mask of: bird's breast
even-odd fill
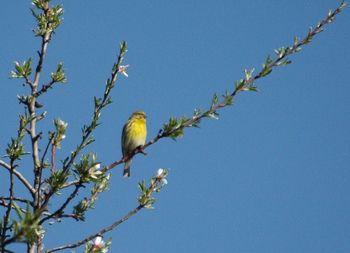
[[[144,143],[146,138],[147,132],[146,123],[141,121],[137,121],[135,122],[134,122],[132,127],[131,128],[131,134],[133,137],[133,138],[137,139],[142,142],[143,141]]]

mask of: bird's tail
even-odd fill
[[[130,170],[131,160],[129,160],[125,162],[123,174],[124,177],[130,177]]]

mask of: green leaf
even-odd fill
[[[10,78],[27,78],[31,75],[32,67],[32,59],[30,58],[26,61],[24,61],[21,65],[19,62],[15,61],[15,70],[13,71],[11,71]]]
[[[275,52],[279,58],[283,58],[286,54],[287,53],[287,49],[283,47],[280,48],[276,49],[275,48]]]
[[[245,75],[245,80],[247,81],[251,79],[252,77],[252,75],[254,71],[254,69],[249,70],[245,69],[244,71]]]
[[[294,38],[294,45],[297,45],[299,43],[299,39],[296,35]]]
[[[257,87],[253,86],[251,86],[248,88],[249,90],[250,91],[258,92]]]
[[[120,49],[121,55],[123,55],[127,52],[127,48],[128,46],[126,41],[124,41],[120,43]]]
[[[53,82],[66,83],[67,81],[66,76],[65,78],[65,73],[63,69],[63,64],[61,63],[59,63],[55,72],[53,73],[51,73],[51,77]]]
[[[260,77],[264,77],[268,75],[272,72],[272,68],[268,65],[265,65],[264,63],[263,68],[262,70],[259,74]]]
[[[244,87],[245,83],[245,80],[244,79],[240,79],[240,80],[235,82],[235,89],[236,91],[240,90]]]
[[[59,194],[58,190],[59,191],[67,181],[68,179],[69,173],[65,171],[61,170],[57,170],[46,180],[48,184],[49,184],[51,188],[53,193]]]
[[[218,116],[220,115],[215,111],[213,112],[207,112],[206,115],[207,117],[218,120],[220,118]]]
[[[106,174],[101,171],[100,170],[100,163],[96,160],[97,158],[95,153],[90,153],[86,155],[83,154],[80,159],[79,163],[75,163],[73,171],[76,178],[82,183],[90,182],[90,181],[98,183],[102,183],[106,178]]]
[[[215,93],[212,98],[211,105],[213,106],[217,104],[218,102],[218,97],[216,93]]]
[[[224,95],[223,94],[224,101],[223,101],[225,105],[228,105],[229,106],[233,104],[233,97],[230,92],[226,91]]]
[[[276,63],[276,66],[282,66],[287,65],[293,62],[289,61],[291,60],[285,59]]]
[[[38,13],[31,9],[33,15],[37,22],[37,26],[33,31],[36,37],[37,36],[45,36],[45,34],[52,34],[53,31],[61,24],[62,20],[61,16],[63,15],[63,9],[62,5],[58,5],[47,9],[47,5],[48,1],[46,0],[41,0],[43,1],[38,0],[38,1],[33,2],[35,6],[40,12]]]
[[[21,160],[21,156],[30,154],[24,151],[24,146],[21,142],[23,135],[21,136],[18,137],[20,138],[11,138],[11,141],[6,149],[6,156],[10,158],[13,161],[17,160]]]
[[[201,109],[195,109],[193,115],[195,117],[196,117],[200,116],[202,112],[201,113]]]

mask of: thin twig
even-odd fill
[[[76,221],[79,221],[79,219],[76,214],[72,214],[74,213],[70,214],[64,214],[60,215],[60,218],[72,218]]]
[[[12,172],[23,184],[29,191],[31,194],[32,195],[36,194],[34,189],[24,176],[19,172],[15,169],[13,167]],[[11,171],[11,169],[10,165],[5,162],[1,160],[0,161],[0,166],[1,166],[9,171]]]
[[[41,166],[39,178],[39,191],[42,184],[42,172],[44,167],[43,167],[45,160],[45,158],[47,154],[49,148],[52,143],[52,141],[54,137],[54,135],[51,135],[45,149],[41,159],[41,163],[40,161]]]
[[[122,45],[123,45],[120,50],[118,58],[116,64],[114,64],[113,70],[111,74],[111,79],[109,80],[110,84],[109,86],[107,83],[106,87],[102,100],[99,105],[95,110],[93,114],[93,120],[99,118],[101,110],[107,105],[109,97],[109,95],[111,91],[114,86],[118,76],[119,68],[121,65],[124,58],[124,54],[127,51],[123,52],[123,47],[126,47],[125,41]],[[76,158],[80,152],[84,147],[86,142],[92,133],[93,128],[91,123],[90,125],[84,133],[82,137],[81,143],[78,146],[75,151],[73,151],[67,163],[64,167],[63,170],[65,171],[70,169]]]
[[[140,204],[120,219],[114,222],[110,225],[91,235],[77,242],[57,247],[47,251],[47,253],[50,253],[66,249],[70,249],[78,247],[92,240],[97,237],[97,236],[102,235],[114,229],[121,224],[126,221],[145,207],[146,206]],[[149,193],[148,196],[149,198],[154,191],[161,178],[155,178],[155,180],[152,180],[152,182],[148,189],[149,189]]]
[[[10,250],[4,249],[4,253],[15,253],[15,252]]]
[[[36,124],[37,118],[33,117],[30,123],[30,133],[32,144],[32,153],[34,168],[34,188],[36,192],[35,201],[36,209],[39,208],[40,202],[40,178],[42,168],[40,162],[39,153],[38,138],[36,132]],[[43,63],[45,58],[48,45],[51,36],[51,32],[47,32],[42,38],[41,50],[39,54],[39,60],[36,69],[35,75],[34,82],[32,86],[32,99],[30,105],[28,106],[28,110],[29,114],[35,116],[36,112],[35,106],[36,98],[35,96],[40,79]]]
[[[14,189],[14,184],[13,169],[14,167],[13,160],[11,160],[10,167],[11,167],[9,175],[10,186],[9,189],[9,201],[5,215],[4,215],[1,234],[1,245],[3,245],[7,236],[7,230],[9,229],[8,225],[10,217],[11,212],[13,207]],[[1,252],[4,253],[5,253],[5,249],[4,246],[1,247]]]
[[[28,204],[32,205],[31,201],[27,199],[18,197],[13,196],[15,197],[11,198],[15,201],[20,202],[27,204]],[[10,200],[10,197],[0,197],[0,201],[6,201]]]
[[[92,240],[98,236],[99,235],[101,235],[112,230],[122,223],[124,222],[144,208],[143,206],[139,205],[122,218],[119,220],[118,220],[109,226],[92,235],[91,235],[88,237],[75,243],[69,244],[63,246],[57,247],[47,251],[47,253],[55,252],[58,251],[66,249],[70,249],[78,247]]]
[[[63,173],[67,173],[70,169],[78,155],[84,148],[87,144],[92,133],[96,126],[98,125],[97,122],[100,117],[102,109],[111,102],[108,100],[110,99],[109,95],[115,85],[119,72],[119,68],[123,62],[124,56],[126,52],[126,42],[123,42],[121,45],[117,61],[113,66],[110,79],[108,79],[105,89],[103,97],[99,104],[95,109],[93,113],[93,118],[90,124],[83,133],[83,135],[80,143],[75,150],[71,153],[70,157],[65,160],[68,160],[64,164],[62,171]],[[54,192],[51,190],[45,197],[45,199],[42,205],[45,208]]]
[[[52,143],[52,141],[54,137],[54,135],[53,135],[51,136],[50,136],[49,140],[42,156],[41,161],[41,165],[44,164],[45,160],[45,158],[47,154],[49,148]]]
[[[43,224],[46,220],[48,220],[52,218],[60,218],[63,213],[64,210],[67,206],[74,198],[77,194],[79,190],[83,185],[81,184],[76,184],[76,186],[74,190],[66,200],[61,206],[60,208],[59,208],[53,213],[43,218],[39,223],[39,225]]]
[[[0,206],[6,207],[6,209],[9,205],[9,203],[7,203],[3,200],[0,200]],[[24,213],[26,213],[27,210],[23,208],[20,208],[20,210]],[[13,204],[12,203],[12,208],[16,208],[17,207]]]
[[[62,189],[67,188],[78,183],[79,183],[80,180],[78,179],[76,180],[75,180],[68,182],[61,187]]]
[[[48,91],[46,90],[52,89],[54,84],[57,82],[55,80],[51,80],[48,84],[41,85],[43,86],[36,92],[35,92],[34,96],[37,97],[41,96],[44,93]]]
[[[56,153],[56,146],[53,144],[51,147],[51,172],[53,175],[55,171],[55,167]]]

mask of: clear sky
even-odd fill
[[[163,140],[147,149],[148,156],[139,155],[133,160],[131,179],[123,179],[121,165],[113,170],[110,190],[101,196],[95,207],[87,216],[87,223],[78,223],[67,220],[48,227],[44,244],[50,248],[81,239],[118,219],[137,205],[137,182],[149,178],[161,167],[170,168],[169,183],[157,197],[154,210],[144,210],[105,237],[113,237],[111,252],[174,252],[301,253],[350,252],[350,132],[350,89],[349,78],[350,62],[350,10],[348,6],[330,26],[298,54],[292,57],[293,64],[276,70],[269,76],[258,81],[259,93],[244,93],[238,96],[233,106],[220,111],[220,119],[203,121],[200,129],[187,129],[184,138],[177,141]],[[67,136],[57,157],[64,158],[80,140],[81,126],[91,118],[93,95],[102,96],[103,88],[117,54],[119,42],[125,39],[130,46],[124,63],[129,64],[129,78],[121,77],[112,93],[113,103],[102,114],[101,124],[94,135],[97,141],[87,150],[95,151],[103,165],[121,158],[120,139],[123,124],[132,112],[139,109],[145,110],[148,115],[149,138],[154,137],[170,116],[190,116],[195,108],[207,108],[214,93],[220,94],[232,89],[234,81],[241,78],[245,68],[259,69],[268,54],[273,54],[273,49],[292,44],[294,36],[303,37],[309,28],[325,17],[330,8],[336,8],[340,1],[328,0],[319,1],[205,0],[100,1],[62,0],[65,11],[63,24],[57,31],[49,47],[42,82],[47,81],[57,62],[64,62],[68,83],[50,91],[41,100],[48,112],[47,120],[38,127],[46,134],[55,118],[61,118],[69,123]],[[15,96],[29,92],[17,81],[8,79],[14,60],[22,61],[31,56],[34,60],[41,41],[32,35],[34,21],[29,10],[31,1],[3,1],[0,10],[1,37],[0,60],[0,114],[2,119],[0,145],[2,155],[11,136],[15,136],[18,123],[18,114],[23,111]],[[0,194],[7,194],[7,173],[0,169]],[[32,169],[25,160],[21,170],[27,176]],[[58,195],[55,200],[63,201]]]

